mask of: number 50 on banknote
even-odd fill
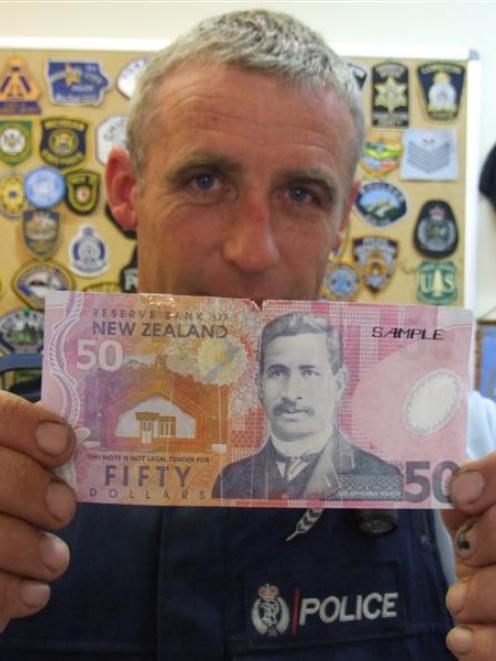
[[[471,312],[455,308],[292,301],[267,301],[262,310],[245,300],[145,294],[133,295],[55,292],[46,299],[42,404],[62,415],[76,431],[77,451],[64,472],[83,502],[198,506],[345,507],[448,507],[447,482],[464,459],[472,325]]]

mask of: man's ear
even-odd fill
[[[349,216],[360,187],[360,180],[353,180],[343,207],[342,214],[338,224],[332,245],[332,251],[336,253],[347,234],[347,228],[349,221]]]
[[[124,149],[114,147],[110,153],[106,165],[105,178],[107,194],[107,200],[114,218],[125,230],[135,230],[138,224],[138,218],[134,207],[134,203],[136,188],[136,179],[131,159],[129,153]]]
[[[339,369],[335,376],[336,380],[337,388],[337,401],[340,401],[346,388],[348,381],[348,370],[343,364]]]

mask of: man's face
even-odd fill
[[[351,203],[350,184],[350,157],[355,131],[350,114],[343,102],[332,92],[298,92],[274,77],[227,66],[189,64],[180,68],[170,76],[159,93],[159,112],[150,130],[154,140],[149,148],[142,192],[130,185],[129,198],[138,232],[139,287],[141,291],[251,298],[256,301],[272,298],[291,299],[315,298],[318,294],[328,255]]]
[[[275,338],[266,345],[264,355],[264,368],[261,377],[262,400],[273,431],[280,440],[287,441],[298,440],[331,428],[335,418],[336,408],[345,387],[345,374],[342,368],[335,375],[331,368],[325,334],[304,333],[296,336],[280,336]]]

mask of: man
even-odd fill
[[[400,470],[373,455],[353,446],[336,427],[337,407],[345,389],[347,380],[346,369],[342,362],[340,339],[337,331],[324,316],[299,313],[289,313],[276,318],[264,327],[260,341],[259,364],[260,394],[270,425],[269,439],[256,455],[227,466],[218,477],[213,489],[213,497],[238,498],[307,498],[333,500],[349,499],[378,500],[397,500],[403,497],[403,480]]]
[[[51,472],[71,457],[75,436],[53,412],[1,392],[0,409],[0,617],[5,630],[0,639],[1,661],[110,661],[262,659],[280,660],[410,658],[451,659],[443,639],[452,622],[444,609],[445,582],[440,569],[429,511],[401,512],[396,533],[371,540],[358,531],[347,511],[326,512],[307,534],[285,541],[301,514],[292,510],[108,507],[89,505],[76,507],[74,493]],[[106,185],[113,214],[125,228],[138,230],[140,290],[253,298],[316,298],[329,251],[336,245],[356,190],[352,177],[362,138],[359,99],[348,71],[317,35],[290,18],[264,12],[247,12],[206,21],[155,59],[144,75],[129,121],[129,152],[116,149],[109,156]],[[457,508],[447,517],[457,550],[460,581],[448,593],[448,604],[460,624],[449,633],[448,644],[465,660],[491,661],[496,655],[496,544],[492,522],[496,508],[496,456],[466,466],[452,481],[451,492]],[[73,518],[72,524],[56,535],[44,531],[63,528]]]

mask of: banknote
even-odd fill
[[[80,502],[196,506],[292,507],[441,508],[450,507],[447,483],[464,458],[473,317],[469,311],[450,307],[385,305],[315,301],[266,301],[261,309],[248,300],[147,294],[107,294],[51,291],[46,298],[42,404],[63,416],[75,431],[78,446],[72,461],[62,468],[62,474],[76,489]]]

